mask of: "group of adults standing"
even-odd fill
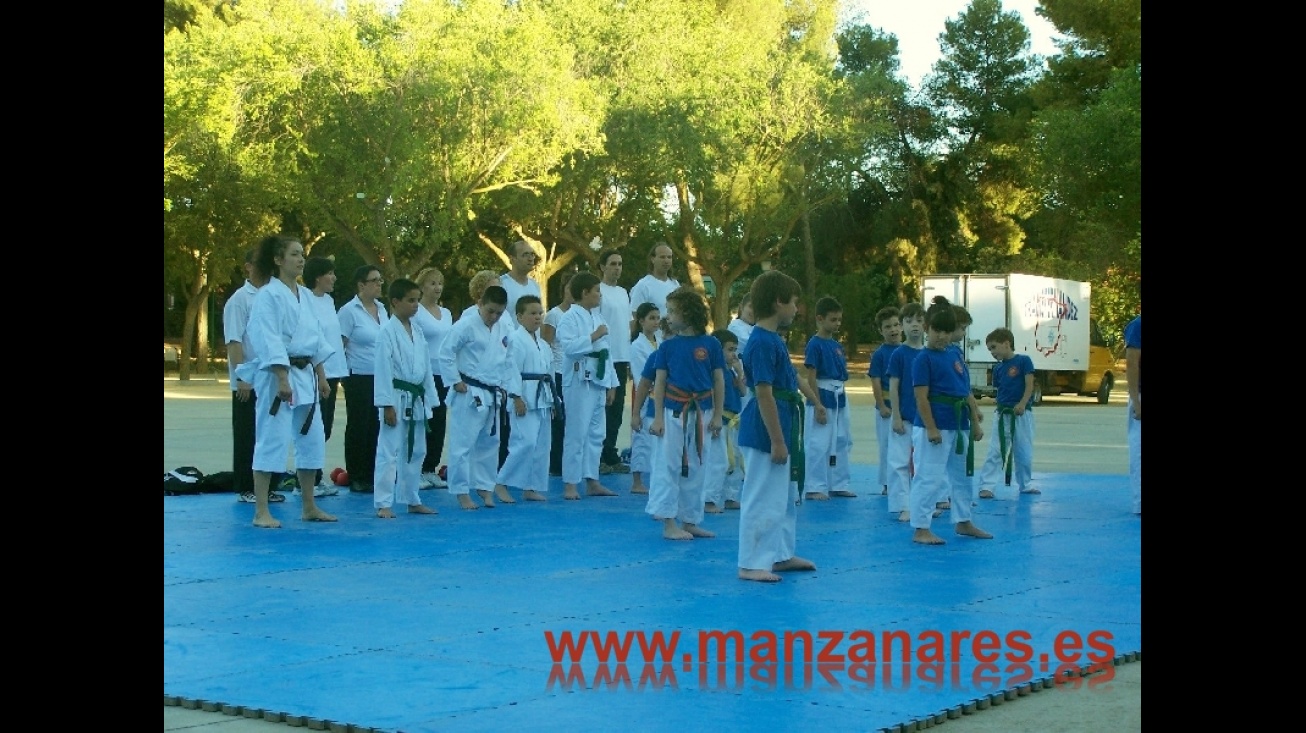
[[[317,508],[313,498],[336,493],[336,488],[322,478],[326,441],[331,437],[339,388],[343,384],[346,403],[345,460],[351,492],[372,492],[380,418],[373,404],[376,345],[387,318],[384,275],[375,265],[363,265],[353,272],[356,295],[337,310],[333,299],[338,277],[331,259],[305,256],[302,243],[290,236],[271,236],[246,255],[246,282],[230,297],[224,309],[224,337],[227,345],[232,401],[233,465],[235,488],[241,502],[256,503],[255,525],[267,527],[280,526],[268,511],[268,504],[284,501],[270,478],[284,470],[293,443],[305,520],[334,521],[333,517]],[[619,251],[606,251],[601,260],[601,315],[618,335],[633,325],[633,306],[648,302],[665,311],[667,296],[681,284],[669,274],[674,260],[670,247],[657,244],[649,253],[649,272],[628,292],[619,283],[624,263]],[[426,438],[427,452],[422,468],[422,488],[445,486],[438,473],[446,431],[445,400],[448,390],[434,361],[442,340],[454,325],[453,314],[441,304],[445,278],[437,268],[427,267],[414,277],[423,295],[415,318],[426,338],[441,406],[434,411]],[[613,338],[610,359],[619,380],[616,394],[606,410],[607,429],[600,460],[602,473],[629,472],[617,449],[630,375],[630,338]],[[522,295],[542,296],[539,284],[531,275],[538,257],[529,243],[520,239],[509,248],[510,268],[497,279],[513,305]],[[518,327],[514,319],[503,319],[512,328]]]

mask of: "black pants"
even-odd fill
[[[345,453],[346,469],[352,483],[370,487],[373,483],[375,468],[375,459],[380,422],[374,403],[374,375],[351,374],[343,380],[346,400]]]
[[[328,378],[329,394],[325,399],[319,399],[319,407],[324,428],[325,440],[329,440],[332,434],[340,378]],[[316,484],[323,484],[323,470],[316,470]]]
[[[432,418],[428,423],[430,430],[426,434],[426,442],[427,452],[421,469],[422,473],[433,473],[437,471],[441,461],[447,426],[447,408],[445,404],[449,389],[444,384],[441,376],[437,374],[434,379],[441,406],[434,409]]]
[[[565,429],[565,405],[564,409],[556,411],[552,421],[552,442],[550,458],[550,473],[561,476],[562,470],[563,445]],[[562,374],[554,373],[554,380],[555,394],[562,396]]]
[[[606,435],[601,454],[600,463],[614,465],[621,462],[616,446],[617,439],[622,425],[630,363],[626,362],[614,362],[613,365],[619,381],[612,403],[605,408],[606,418]]]
[[[232,417],[231,422],[233,441],[233,462],[232,466],[234,491],[238,494],[253,491],[252,461],[255,449],[256,401],[254,393],[251,389],[247,401],[241,402],[238,398],[238,392],[232,392]]]

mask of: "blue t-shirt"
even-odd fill
[[[1001,406],[1014,407],[1024,395],[1026,375],[1033,374],[1035,370],[1031,358],[1024,354],[1015,354],[1010,359],[994,364],[992,380],[997,391],[996,400]],[[1025,405],[1027,410],[1033,407],[1031,398],[1030,404]]]
[[[710,411],[712,407],[713,374],[716,369],[725,370],[724,354],[720,342],[710,335],[682,336],[663,341],[650,361],[656,362],[656,370],[666,370],[667,395],[664,399],[664,407],[677,405],[669,397],[672,386],[686,392],[709,393],[707,397],[698,401],[700,409]]]
[[[1126,326],[1124,333],[1125,344],[1127,348],[1141,349],[1141,315],[1139,315]],[[1139,394],[1141,395],[1141,369],[1138,382],[1140,383],[1136,386]]]
[[[838,341],[815,335],[809,339],[806,347],[804,364],[807,369],[815,369],[817,379],[828,379],[846,382],[848,378],[847,364],[844,352]],[[846,393],[839,393],[837,401],[834,393],[824,390],[820,390],[821,401],[824,406],[831,409],[837,408],[841,409],[846,406]]]
[[[728,368],[723,372],[724,386],[724,392],[723,409],[737,415],[740,413],[741,408],[742,398],[736,387],[733,372]]]
[[[655,384],[657,364],[657,351],[655,351],[646,361],[642,372],[640,376],[649,380],[650,383]],[[654,415],[654,401],[651,387],[649,393],[645,401],[644,408],[644,416],[651,419]]]
[[[911,423],[915,421],[917,409],[913,390],[912,375],[912,364],[921,350],[906,344],[902,344],[892,352],[887,370],[889,378],[895,377],[899,379],[899,393],[893,396],[898,402],[899,410],[904,423]],[[886,396],[885,403],[890,405],[890,401]]]
[[[757,325],[753,330],[742,357],[747,386],[754,390],[758,384],[770,384],[774,390],[798,390],[797,373],[790,361],[785,343],[777,333]],[[739,445],[756,449],[767,453],[771,453],[771,439],[762,420],[758,406],[758,401],[755,397],[745,406],[741,415]],[[793,429],[792,410],[789,404],[777,399],[780,427],[786,442]]]
[[[959,349],[948,347],[941,350],[924,348],[912,363],[912,387],[927,386],[931,397],[938,395],[965,398],[971,394],[968,373]],[[940,430],[969,429],[969,406],[963,406],[961,424],[958,424],[954,405],[931,401],[930,406],[936,427]],[[912,423],[917,426],[926,427],[921,417],[918,413]]]
[[[868,369],[868,377],[880,379],[881,390],[886,406],[891,406],[889,391],[889,365],[892,355],[904,344],[896,344],[882,343],[873,354]]]

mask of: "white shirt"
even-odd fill
[[[437,319],[424,305],[419,307],[412,321],[420,325],[425,336],[427,344],[427,350],[430,357],[430,370],[433,375],[439,373],[438,358],[440,347],[446,335],[450,332],[454,325],[451,311],[443,306],[438,306],[441,316]]]
[[[315,312],[326,342],[333,350],[332,354],[323,365],[325,374],[328,379],[342,378],[349,375],[349,371],[340,330],[339,320],[332,295],[325,293],[319,296],[310,292]]]
[[[728,325],[728,330],[735,334],[739,341],[738,353],[742,355],[745,347],[754,327],[743,321],[736,316]]]
[[[629,332],[629,320],[628,315],[632,313],[630,296],[624,288],[618,285],[608,285],[600,283],[601,299],[599,309],[611,332],[610,358],[613,363],[620,362],[629,363],[631,359],[630,352],[630,341],[626,337]]]
[[[551,346],[553,358],[553,372],[561,375],[564,356],[558,332],[558,327],[565,312],[556,306],[547,312],[544,320],[544,324],[550,326],[554,331],[554,336]]]
[[[275,278],[259,290],[251,309],[248,337],[259,356],[256,362],[247,361],[239,371],[245,373],[254,369],[266,370],[276,365],[288,367],[290,384],[293,391],[293,405],[308,404],[317,401],[317,382],[314,367],[298,368],[290,365],[290,356],[309,356],[313,364],[324,363],[332,352],[321,331],[312,302],[314,296],[308,288],[298,285],[294,292],[282,281]]]
[[[510,332],[520,327],[515,318],[517,300],[524,295],[534,295],[541,298],[541,290],[539,284],[532,278],[528,277],[526,285],[519,284],[510,273],[505,273],[499,277],[499,283],[506,291],[508,298],[504,314],[501,321],[506,321],[505,327]]]
[[[673,278],[668,277],[665,281],[657,279],[650,273],[637,282],[630,292],[631,315],[632,319],[639,306],[646,302],[653,303],[665,317],[667,296],[681,286],[679,282]]]
[[[506,314],[497,321],[493,328],[487,328],[479,314],[469,314],[459,320],[445,337],[441,345],[437,360],[444,385],[450,387],[462,381],[461,373],[483,383],[502,387],[506,386],[508,372],[506,343],[509,332],[506,328]]]
[[[374,371],[374,359],[375,345],[383,325],[388,319],[388,314],[384,305],[379,299],[375,301],[379,318],[375,321],[364,307],[359,298],[356,296],[338,311],[338,317],[341,335],[348,340],[345,352],[350,374],[372,375]]]
[[[398,318],[391,318],[382,329],[376,350],[374,392],[373,404],[379,408],[387,406],[394,407],[400,420],[407,419],[406,410],[413,407],[412,419],[430,418],[434,408],[440,405],[431,370],[426,338],[420,326],[410,319],[411,335]],[[406,391],[396,389],[393,383],[395,379],[422,385],[424,394],[420,401]]]
[[[616,387],[618,383],[615,370],[610,363],[606,365],[602,379],[597,374],[598,359],[587,354],[610,348],[611,339],[609,333],[591,341],[592,333],[606,323],[597,309],[588,309],[574,304],[563,316],[558,327],[557,336],[561,343],[564,355],[562,372],[564,385],[573,385],[585,380],[590,381],[601,387]]]
[[[259,289],[246,279],[243,286],[231,295],[224,307],[223,320],[224,340],[226,344],[241,343],[244,361],[253,361],[256,357],[252,344],[248,343],[247,334],[250,312],[254,298]],[[230,387],[233,392],[237,390],[236,366],[228,358],[228,366]]]
[[[538,333],[532,334],[524,328],[519,327],[509,336],[507,352],[507,357],[510,373],[508,377],[507,391],[522,397],[528,409],[552,408],[553,404],[552,357],[550,347]],[[521,374],[544,374],[548,376],[546,380],[522,380]],[[541,381],[545,384],[541,387]]]

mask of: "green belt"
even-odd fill
[[[424,387],[419,384],[395,378],[392,381],[394,389],[408,393],[413,399],[414,404],[420,401],[425,409],[424,399],[425,395]],[[426,421],[426,410],[422,409],[421,417],[407,420],[408,424],[407,437],[408,441],[407,456],[407,461],[411,462],[414,449],[414,444],[416,424],[420,420],[424,428],[423,432],[430,432],[430,427]]]
[[[606,364],[609,359],[610,353],[608,349],[602,349],[597,351],[586,353],[585,356],[589,358],[596,358],[598,362],[595,372],[595,379],[604,380]]]
[[[1014,448],[1014,435],[1016,428],[1016,417],[1013,406],[1004,406],[999,404],[997,408],[998,418],[998,431],[1000,454],[1004,468],[1005,485],[1010,487],[1012,479]]]
[[[963,412],[968,403],[967,398],[936,394],[929,395],[929,401],[933,403],[953,405],[957,426],[954,450],[956,454],[966,454],[966,476],[974,476],[974,439],[972,431],[966,431],[967,437],[963,440],[961,427]]]
[[[802,502],[805,487],[804,412],[805,403],[801,393],[795,390],[773,388],[773,393],[778,405],[781,401],[788,405],[791,413],[791,418],[795,428],[787,437],[790,454],[790,479],[798,483],[798,503]]]

